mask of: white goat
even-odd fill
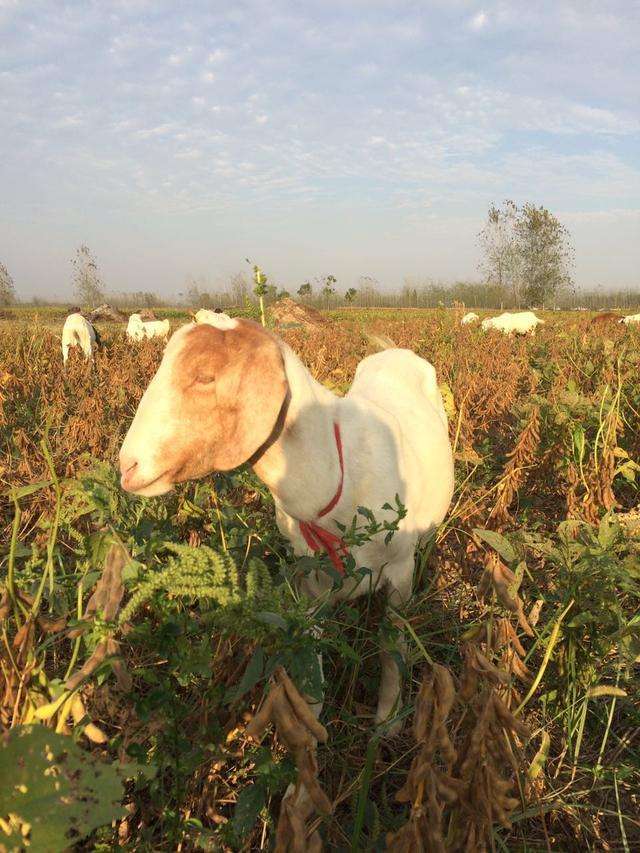
[[[499,316],[485,319],[480,326],[485,331],[492,329],[500,331],[506,334],[514,333],[518,335],[533,334],[538,324],[544,324],[544,321],[540,319],[531,311],[513,313],[505,312]]]
[[[619,322],[628,325],[636,324],[640,323],[640,313],[638,314],[628,315],[620,319]]]
[[[461,325],[465,325],[473,323],[479,320],[479,315],[473,312],[469,312],[462,317],[461,321]]]
[[[146,338],[152,338],[156,337],[167,338],[170,332],[170,323],[168,319],[161,321],[142,321],[140,314],[134,313],[129,318],[126,334],[129,339],[140,341]]]
[[[175,332],[168,344],[161,363],[142,398],[120,452],[121,484],[125,490],[147,496],[165,494],[176,483],[235,468],[248,461],[273,494],[278,526],[300,556],[324,550],[338,572],[344,574],[344,547],[337,522],[350,526],[359,506],[369,507],[379,521],[395,519],[395,512],[381,508],[397,494],[408,511],[388,545],[382,534],[350,550],[357,567],[367,567],[373,573],[365,578],[346,577],[341,589],[333,593],[329,574],[315,572],[300,582],[308,597],[333,596],[334,600],[355,598],[370,589],[386,586],[393,605],[406,601],[411,593],[417,539],[433,531],[446,515],[453,492],[453,464],[447,421],[433,366],[407,349],[391,349],[366,357],[358,366],[350,391],[341,399],[317,382],[289,346],[253,322],[217,314],[216,324],[187,324]],[[375,721],[387,721],[397,708],[401,686],[400,672],[392,655],[383,650],[380,693]],[[319,715],[321,703],[313,707]]]
[[[207,323],[214,326],[219,325],[219,320],[222,315],[222,312],[203,308],[197,311],[194,316],[194,321],[197,323]]]
[[[78,345],[87,359],[92,358],[93,348],[97,340],[97,336],[94,328],[90,322],[80,313],[71,313],[66,319],[63,326],[62,335],[62,344],[63,364],[66,364],[68,358],[70,347]]]

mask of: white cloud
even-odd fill
[[[218,48],[208,54],[207,61],[211,64],[219,64],[225,61],[229,56],[229,51],[224,49]]]
[[[469,22],[469,27],[476,31],[480,31],[487,25],[488,21],[488,16],[485,11],[480,11],[472,17]]]

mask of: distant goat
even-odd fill
[[[146,338],[155,338],[153,337],[167,338],[170,332],[170,323],[168,319],[161,321],[154,320],[145,322],[138,313],[133,313],[129,318],[126,334],[129,339],[140,341]]]
[[[203,323],[207,323],[211,325],[218,325],[218,320],[222,314],[221,309],[207,309],[201,308],[195,313],[194,318],[195,322],[199,324]]]
[[[640,312],[639,314],[629,315],[620,319],[619,322],[627,325],[636,324],[640,324]]]
[[[70,314],[66,319],[63,326],[62,335],[62,343],[63,365],[67,362],[69,351],[72,346],[79,346],[87,359],[92,358],[93,348],[99,340],[96,331],[92,325],[81,313],[76,312]]]
[[[469,312],[462,317],[461,321],[461,325],[465,325],[473,323],[479,320],[479,315],[473,312]]]
[[[533,334],[537,325],[545,322],[539,318],[531,311],[514,313],[506,312],[498,316],[486,319],[482,322],[481,327],[484,331],[494,329],[506,334],[514,333],[520,335]]]

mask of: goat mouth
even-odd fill
[[[161,495],[171,490],[174,484],[174,480],[170,475],[170,471],[168,470],[149,480],[140,482],[126,482],[124,474],[121,478],[121,487],[126,491],[137,495],[149,497]]]

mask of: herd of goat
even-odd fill
[[[63,363],[67,362],[69,351],[72,346],[79,346],[87,359],[91,358],[95,345],[101,343],[93,324],[78,312],[73,312],[66,318],[62,333],[62,343]],[[480,323],[483,331],[496,330],[508,335],[513,334],[520,335],[533,334],[537,326],[545,322],[530,311],[505,312],[495,317],[487,318]],[[132,313],[129,318],[126,333],[129,340],[140,341],[156,337],[166,340],[171,332],[169,320],[143,320],[140,313]],[[613,323],[630,324],[640,324],[640,313],[621,317],[613,312],[599,312],[590,323],[595,326]],[[218,326],[221,314],[219,310],[199,309],[193,318],[196,323],[207,323]],[[474,312],[468,312],[461,319],[461,325],[475,324],[481,318]]]

